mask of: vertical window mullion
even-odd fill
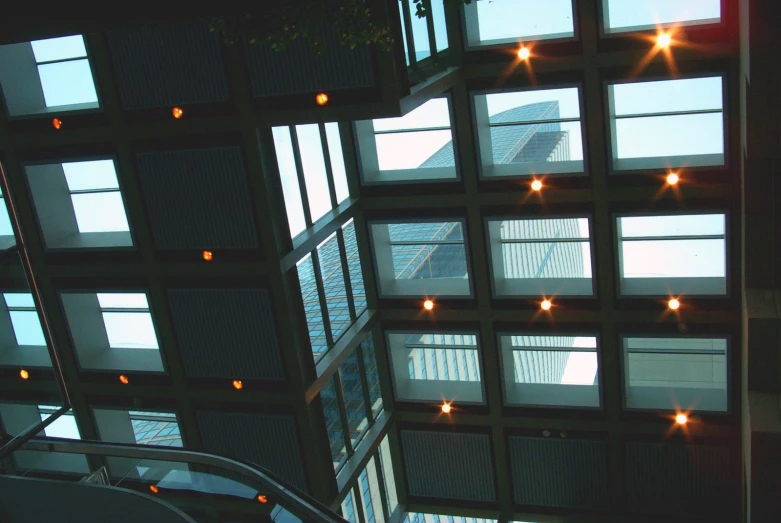
[[[427,12],[426,16],[426,20],[428,32],[428,37],[431,55],[432,59],[436,61],[438,57],[434,22],[433,19],[433,9],[431,0],[423,0]]]
[[[327,299],[324,287],[318,253],[316,248],[311,254],[313,269],[321,311],[322,320],[328,349],[332,347],[334,343],[330,322]]]
[[[360,491],[360,482],[358,477],[355,484],[352,489],[353,491],[353,498],[355,502],[355,508],[358,514],[358,523],[366,523],[364,511],[364,507],[363,502]]]
[[[318,126],[319,130],[322,151],[325,165],[327,182],[328,182],[330,200],[332,209],[336,208],[338,204],[333,176],[333,172],[325,127],[324,122],[319,122]]]
[[[307,229],[313,225],[311,213],[310,204],[307,191],[306,180],[304,174],[297,132],[295,132],[294,126],[287,126],[290,134],[296,172],[298,180],[299,190],[302,201],[302,206]]]
[[[390,512],[384,480],[384,473],[380,457],[380,449],[378,448],[374,455],[371,459],[373,459],[375,463],[375,470],[377,477],[378,488],[381,500],[382,509],[385,516],[384,520],[389,523],[390,519]]]
[[[341,379],[339,374],[337,371],[332,377],[336,394],[336,399],[340,417],[343,433],[343,439],[347,455],[345,459],[349,459],[353,455],[354,451],[352,444],[351,434],[346,407],[343,389]]]
[[[345,288],[351,322],[352,323],[356,322],[357,317],[352,290],[352,283],[350,278],[349,267],[345,244],[344,242],[343,229],[340,227],[337,231],[337,240],[341,261],[341,266],[345,283]]]
[[[357,359],[363,394],[365,410],[369,427],[373,424],[374,420],[371,407],[371,400],[369,392],[368,381],[366,374],[366,369],[361,346],[360,344],[355,348],[356,359]]]
[[[409,0],[399,0],[402,5],[403,30],[406,32],[407,52],[409,57],[410,67],[416,66],[417,62],[412,26],[411,13],[410,14]]]

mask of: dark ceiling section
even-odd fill
[[[144,196],[149,221],[157,248],[163,250],[211,249],[254,249],[258,247],[258,238],[247,186],[245,167],[241,149],[236,146],[202,149],[140,153],[136,155],[139,176]]]
[[[270,295],[266,289],[169,289],[167,293],[174,328],[184,365],[185,374],[189,377],[257,379],[275,381],[284,380],[285,374],[281,358]]]
[[[191,21],[177,23],[114,29],[107,32],[107,39],[123,108],[129,110],[171,106],[182,104],[194,104],[228,101],[229,94],[218,36],[210,32],[207,21]]]
[[[604,441],[595,440],[519,437],[510,436],[509,441],[509,450],[514,498],[516,504],[525,506],[582,509],[606,509],[608,503],[607,460],[606,445]]]

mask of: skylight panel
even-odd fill
[[[159,349],[153,323],[150,313],[128,312],[103,312],[103,317],[110,348],[145,349]]]
[[[6,303],[7,307],[12,308],[34,308],[35,305],[33,297],[31,293],[4,293],[3,297]]]
[[[341,141],[338,124],[334,122],[325,123],[325,128],[327,140],[328,152],[331,160],[337,204],[342,202],[349,197],[349,191],[343,151]]]
[[[323,319],[323,313],[320,302],[320,296],[317,286],[312,258],[311,254],[307,254],[304,258],[297,263],[297,270],[299,282],[308,328],[312,352],[316,362],[329,349],[326,336]]]
[[[675,0],[634,0],[630,2],[623,0],[603,0],[604,23],[606,33],[612,33],[644,30],[670,26],[711,24],[719,22],[721,17],[721,0],[689,0],[685,1]]]
[[[352,352],[340,367],[339,372],[342,389],[345,405],[345,411],[353,448],[355,448],[364,435],[368,425],[367,413],[364,394],[365,392],[358,363],[357,352]]]
[[[332,459],[334,466],[337,470],[344,461],[346,457],[346,450],[337,397],[335,380],[333,376],[321,390],[320,395],[322,403],[323,414],[325,419],[326,427]]]
[[[62,62],[48,63],[37,66],[47,108],[88,103],[96,103],[98,99],[90,67],[89,61],[86,59]]]
[[[332,208],[322,144],[318,124],[296,125],[296,130],[307,194],[312,222],[315,222]]]
[[[343,269],[344,261],[341,256],[337,237],[335,232],[317,247],[321,277],[325,294],[328,316],[333,340],[337,340],[351,324],[351,319],[347,297]]]
[[[80,440],[81,436],[74,416],[71,411],[60,416],[44,429],[45,436]],[[40,405],[38,407],[41,421],[44,421],[54,414],[61,407]]]
[[[541,3],[535,0],[493,0],[491,1],[475,2],[465,7],[468,44],[473,47],[477,46],[511,44],[515,45],[519,42],[537,40],[567,38],[574,36],[574,20],[572,0],[551,0]]]
[[[97,293],[97,298],[101,308],[106,309],[148,309],[148,301],[145,293]]]
[[[87,55],[86,49],[82,35],[72,35],[74,36],[61,37],[32,41],[30,42],[37,63],[66,60],[83,57]]]
[[[352,289],[352,294],[356,316],[360,316],[367,307],[366,297],[366,293],[364,284],[359,251],[357,243],[354,220],[350,219],[346,224],[342,226],[350,280]]]
[[[117,191],[113,192],[89,193],[83,194],[72,194],[71,198],[78,227],[80,233],[105,232],[116,232],[129,231],[129,225],[124,210],[122,195]]]
[[[274,127],[272,130],[277,160],[291,237],[295,237],[306,229],[306,223],[293,149],[289,127]]]
[[[625,406],[630,409],[715,411],[724,412],[728,410],[727,340],[723,338],[702,338],[625,337],[623,341],[624,357]]]
[[[10,220],[10,216],[8,212],[4,198],[0,190],[0,236],[13,236],[14,234],[12,225]]]
[[[17,344],[19,346],[33,346],[46,347],[46,341],[35,305],[31,293],[4,293],[3,297],[5,301]]]
[[[81,162],[66,162],[61,164],[64,172],[67,184],[70,191],[86,191],[110,189],[119,189],[114,163],[114,160],[101,160]]]

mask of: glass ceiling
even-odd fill
[[[611,33],[635,31],[659,27],[697,25],[719,23],[721,14],[721,0],[633,0],[629,3],[625,0],[603,0],[604,25],[606,33]]]
[[[466,9],[469,46],[491,45],[558,38],[574,37],[574,18],[572,0],[550,0],[543,2],[532,0],[494,0],[475,2]],[[477,24],[473,23],[476,18]]]

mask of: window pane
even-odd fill
[[[339,128],[337,123],[332,122],[325,124],[326,136],[334,180],[334,185],[338,204],[349,197],[349,192],[346,172]]]
[[[631,30],[637,28],[654,27],[658,25],[684,22],[693,23],[709,23],[718,22],[720,18],[720,0],[688,0],[684,2],[677,0],[634,0],[630,2],[623,0],[603,0],[607,5],[605,9],[605,24],[608,29],[617,30]]]
[[[364,398],[364,393],[357,356],[354,351],[345,361],[342,365],[339,370],[345,402],[345,406],[347,414],[353,446],[356,447],[364,432],[368,425],[368,421],[366,415],[366,408]]]
[[[71,198],[79,232],[83,233],[102,232],[124,232],[129,231],[129,226],[125,212],[122,196],[119,191],[111,192],[72,194]]]
[[[502,244],[504,278],[591,278],[591,260],[589,242],[562,242],[560,243],[534,243],[528,244],[518,243]]]
[[[327,349],[327,339],[326,339],[319,298],[311,255],[308,255],[297,264],[297,269],[302,296],[307,322],[312,350],[316,362]]]
[[[629,278],[697,277],[724,277],[726,270],[725,240],[687,240],[626,241],[622,243],[622,273],[624,277]]]
[[[369,491],[374,511],[375,520],[379,523],[384,523],[385,519],[383,512],[382,504],[379,487],[377,471],[374,459],[370,459],[366,466],[366,472],[369,485]]]
[[[334,467],[338,468],[341,463],[346,456],[346,452],[341,422],[337,400],[337,396],[333,378],[331,378],[321,391],[320,395],[323,407],[323,411]]]
[[[616,128],[617,158],[657,158],[662,157],[713,154],[723,154],[724,148],[723,115],[719,113],[713,113],[620,119],[615,122]]]
[[[490,134],[492,153],[492,160],[494,164],[524,164],[529,163],[579,161],[583,159],[582,140],[582,135],[580,123],[548,123],[543,124],[491,127]]]
[[[579,96],[577,88],[568,88],[489,94],[484,96],[486,100],[489,115],[492,123],[516,122],[520,123],[562,118],[580,118]]]
[[[34,301],[31,293],[4,293],[3,296],[5,300],[6,304],[9,308],[14,307],[35,307]]]
[[[388,440],[387,434],[383,439],[380,445],[380,459],[384,480],[388,506],[391,515],[395,511],[398,506],[398,499],[396,489],[395,478],[392,465],[392,460]]]
[[[38,70],[45,100],[47,107],[56,107],[65,105],[97,102],[98,100],[88,59],[39,65]]]
[[[376,356],[371,334],[368,334],[363,342],[361,342],[361,348],[369,393],[372,411],[374,418],[383,409],[383,403],[377,367]]]
[[[307,192],[308,201],[312,220],[314,223],[332,208],[331,203],[328,182],[319,130],[319,126],[315,124],[296,126],[296,130]]]
[[[493,0],[489,2],[483,1],[476,2],[476,9],[478,20],[479,35],[470,35],[470,41],[477,40],[488,43],[492,40],[515,39],[528,39],[551,38],[573,36],[574,32],[572,6],[571,0],[549,0],[543,3],[533,0]]]
[[[32,47],[36,62],[43,62],[60,60],[64,60],[86,56],[86,50],[82,35],[75,35],[71,36],[32,41],[30,42]]]
[[[452,144],[452,134],[450,130],[438,130],[417,132],[383,134],[375,135],[379,170],[391,170],[455,166]],[[398,153],[403,150],[403,154]]]
[[[54,437],[81,440],[80,434],[74,415],[69,413],[62,415],[44,429],[44,434],[48,437]],[[60,407],[53,407],[39,406],[41,422],[47,420]]]
[[[289,129],[285,127],[274,127],[272,131],[281,183],[285,202],[286,211],[292,238],[305,230],[306,226],[302,201],[297,174]]]
[[[422,222],[420,223],[412,223],[390,224],[387,225],[391,242],[422,242],[446,240],[464,240],[462,224],[459,222]]]
[[[348,265],[355,311],[358,317],[367,308],[366,295],[362,274],[360,258],[355,230],[354,221],[351,219],[347,224],[343,226],[343,233]]]
[[[360,474],[358,483],[364,509],[365,523],[375,523],[375,511],[381,513],[382,511],[381,507],[374,508],[371,498],[370,486],[366,469],[364,469]]]
[[[101,308],[131,308],[148,309],[148,305],[147,298],[145,293],[97,293],[97,298]]]
[[[71,191],[93,190],[106,189],[119,189],[115,168],[113,160],[96,160],[98,161],[78,162],[62,163],[62,167],[66,178],[67,185]]]
[[[351,523],[359,523],[359,517],[358,519],[357,509],[352,493],[352,488],[347,494],[343,501],[341,506],[342,512],[344,519]]]
[[[0,236],[12,236],[14,235],[9,213],[4,198],[0,197]]]
[[[396,279],[425,279],[448,278],[462,278],[467,274],[466,255],[464,245],[422,245],[406,246],[392,245],[391,247]]]
[[[515,382],[520,383],[591,385],[595,383],[597,367],[597,354],[593,352],[543,351],[521,350],[523,351],[514,351],[515,375]]]
[[[138,419],[143,416],[153,416],[158,413],[136,412],[129,412],[135,439],[137,444],[176,447],[182,447],[183,445],[179,427],[175,417],[172,413],[163,413],[165,418],[171,418],[162,420]]]
[[[110,347],[115,348],[144,349],[157,349],[158,345],[151,316],[149,313],[127,312],[103,312],[103,318]]]
[[[445,98],[437,98],[429,101],[420,106],[406,115],[399,117],[380,119],[373,119],[374,131],[383,131],[450,127],[449,101]]]
[[[616,84],[611,86],[614,100],[614,115],[650,114],[664,112],[706,110],[721,110],[723,105],[721,77],[686,79]]]
[[[343,266],[336,233],[334,233],[317,248],[320,269],[325,295],[332,336],[335,342],[351,324],[343,271]]]
[[[12,311],[9,312],[17,344],[21,346],[46,346],[46,342],[37,311]]]
[[[588,218],[564,218],[562,219],[507,220],[501,221],[501,237],[502,241],[548,239],[562,240],[567,239],[589,239]]]
[[[436,47],[438,52],[442,51],[448,48],[448,42],[446,20],[444,4],[443,0],[431,0],[432,15],[434,27]]]
[[[689,236],[716,235],[725,235],[725,216],[721,214],[703,214],[699,215],[646,216],[634,217],[620,217],[621,238],[644,237]]]
[[[414,44],[416,59],[418,61],[422,60],[430,56],[431,54],[430,46],[428,38],[428,26],[425,18],[419,18],[416,14],[416,6],[413,0],[407,0],[410,5],[411,20]]]

